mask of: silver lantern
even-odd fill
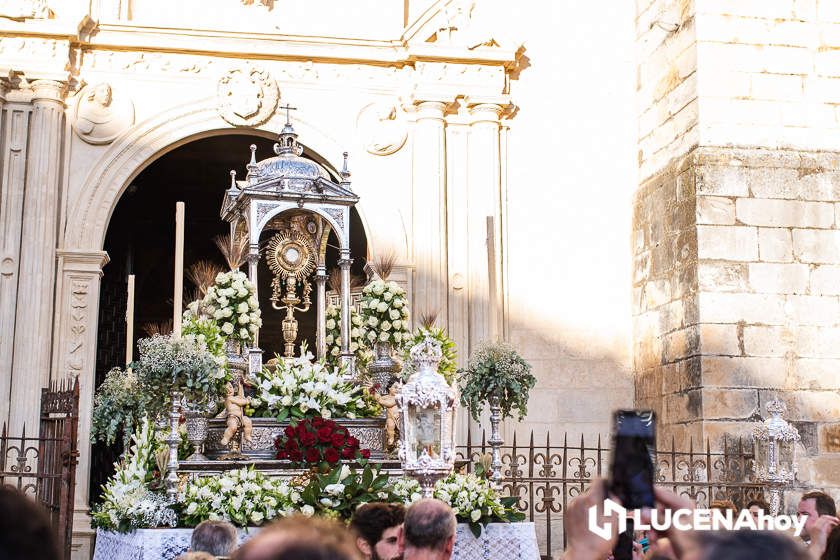
[[[796,463],[796,445],[800,440],[800,436],[796,428],[791,425],[781,417],[786,411],[786,405],[781,400],[771,400],[766,405],[766,409],[770,416],[764,423],[754,428],[753,433],[755,449],[755,459],[754,468],[756,481],[768,485],[770,494],[769,503],[772,515],[778,514],[781,506],[781,493],[784,486],[789,485],[795,480],[797,472]]]
[[[428,336],[424,341],[410,348],[410,358],[414,366],[414,372],[396,397],[401,416],[399,456],[404,472],[420,482],[425,497],[432,497],[435,483],[450,474],[454,470],[455,454],[454,427],[457,397],[456,393],[437,370],[442,354],[440,344]]]

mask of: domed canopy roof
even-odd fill
[[[326,169],[312,160],[302,157],[303,148],[297,141],[297,135],[288,121],[279,135],[278,143],[274,144],[274,151],[277,155],[256,163],[255,146],[251,146],[252,152],[251,161],[247,166],[248,173],[246,178],[249,188],[261,190],[281,190],[304,191],[310,190],[313,184],[319,179],[330,180],[330,176]]]

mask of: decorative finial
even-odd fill
[[[349,180],[351,174],[349,170],[348,161],[349,154],[346,150],[343,154],[343,166],[340,174],[345,182]]]
[[[770,415],[775,417],[780,416],[786,412],[787,408],[784,402],[778,399],[774,399],[767,402],[765,407],[767,411]]]
[[[256,157],[255,155],[257,147],[255,144],[251,144],[249,148],[251,152],[251,156],[249,164],[252,165],[256,165]]]
[[[230,189],[234,190],[237,189],[236,178],[236,171],[231,169],[230,174],[231,180]]]
[[[426,336],[423,341],[413,346],[410,350],[410,357],[415,367],[416,371],[420,371],[429,370],[436,371],[438,364],[442,358],[442,352],[440,343],[430,336]]]

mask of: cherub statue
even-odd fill
[[[244,407],[250,403],[250,399],[244,396],[243,384],[240,378],[237,383],[238,390],[236,395],[232,382],[227,382],[226,387],[225,407],[218,417],[226,417],[226,429],[221,440],[222,446],[227,446],[230,441],[236,434],[239,429],[242,428],[242,440],[250,443],[252,439],[252,421],[244,413]]]
[[[388,394],[382,395],[374,392],[374,398],[376,402],[385,408],[386,414],[386,448],[390,450],[396,447],[397,434],[398,430],[400,414],[397,404],[396,397],[398,390],[398,383],[394,380],[389,387]]]

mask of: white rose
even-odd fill
[[[287,395],[281,399],[281,404],[284,406],[289,406],[292,404],[292,400],[291,396]]]
[[[229,303],[229,302],[228,298],[223,296],[218,299],[218,302],[221,307],[227,307]]]
[[[402,307],[403,307],[403,303],[401,299],[394,299],[391,305],[395,308],[398,309]]]
[[[190,515],[196,512],[198,508],[198,504],[195,502],[191,502],[186,511],[187,514]]]
[[[380,300],[378,299],[373,299],[368,302],[368,308],[372,309],[376,309],[380,302]]]
[[[314,515],[315,511],[313,506],[307,504],[307,505],[302,506],[300,510],[302,514],[308,517],[310,517]]]
[[[248,295],[248,291],[247,289],[243,287],[237,291],[237,296],[241,298],[247,297]]]
[[[384,284],[378,283],[373,286],[372,291],[375,295],[379,295],[383,293],[385,289],[385,288]]]
[[[383,321],[380,326],[383,331],[388,331],[390,330],[392,326],[390,322],[386,320],[387,321]]]
[[[402,321],[398,319],[393,321],[392,325],[395,330],[399,330],[402,326]]]
[[[224,317],[224,315],[222,311],[220,310],[216,310],[213,314],[214,319],[218,320]]]
[[[243,325],[247,324],[250,320],[250,317],[246,314],[241,314],[239,318],[238,323]]]
[[[251,514],[251,521],[256,524],[260,524],[263,521],[264,517],[262,513],[258,511],[256,511]]]
[[[244,313],[248,312],[249,308],[247,302],[241,302],[237,307],[237,309],[236,309],[238,313]]]
[[[372,316],[368,318],[368,325],[372,327],[376,327],[379,323],[378,318]]]
[[[354,313],[351,318],[351,324],[357,326],[361,326],[362,324],[362,319],[359,315]]]
[[[228,318],[232,316],[233,314],[233,310],[228,307],[227,307],[222,310],[222,314],[224,318]]]
[[[360,335],[360,330],[357,328],[352,328],[351,331],[351,337],[354,338],[358,338]]]
[[[391,293],[392,292],[387,292],[383,294],[382,299],[387,302],[389,302],[392,300],[393,296]]]
[[[335,496],[340,496],[344,491],[345,487],[346,486],[340,483],[331,484],[327,485],[324,489],[326,493]]]
[[[332,330],[336,328],[336,321],[332,319],[330,319],[326,321],[326,328],[330,330]]]
[[[242,328],[244,329],[240,329],[239,334],[239,335],[242,339],[246,339],[249,338],[249,333],[248,329]]]
[[[333,344],[334,340],[334,339],[333,335],[327,335],[325,338],[325,343],[326,345],[330,345]]]
[[[381,313],[382,313],[388,310],[388,304],[384,302],[381,302],[377,307],[377,311]]]
[[[349,348],[350,352],[354,353],[358,350],[359,346],[358,343],[354,342],[352,342]]]
[[[336,346],[337,347],[333,347],[331,351],[331,355],[336,356],[338,356],[340,352],[340,348]]]
[[[368,340],[372,342],[376,340],[377,337],[375,332],[371,331],[367,333],[367,336]]]
[[[379,339],[380,341],[384,342],[388,341],[390,334],[389,332],[382,332],[381,334],[380,332]]]
[[[401,332],[394,332],[393,335],[395,341],[397,342],[401,342],[403,335]]]
[[[477,522],[481,517],[481,511],[477,509],[475,510],[474,510],[470,513],[470,517],[473,522]]]
[[[331,416],[331,412],[329,409],[325,409],[321,411],[321,416],[324,418],[330,418]]]
[[[234,327],[232,323],[226,322],[222,325],[222,330],[225,334],[229,335],[233,333],[234,329]]]
[[[399,319],[400,317],[400,311],[397,309],[390,309],[389,312],[389,318],[392,320]]]

